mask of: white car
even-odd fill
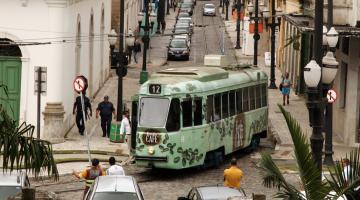
[[[137,183],[134,178],[130,176],[116,175],[110,176],[101,176],[97,177],[94,183],[89,190],[85,198],[87,200],[109,200],[116,199],[137,200],[144,200],[143,196],[139,187]]]
[[[203,16],[216,16],[216,8],[214,4],[205,4],[203,8]]]
[[[21,192],[23,187],[27,187],[30,186],[29,180],[28,179],[25,173],[21,172],[12,172],[10,175],[10,172],[1,172],[0,175],[0,200],[6,200],[10,197],[12,197],[16,195]]]

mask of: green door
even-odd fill
[[[7,97],[3,89],[0,90],[0,102],[5,108],[5,109],[12,118],[17,121],[19,120],[20,104],[21,81],[21,62],[20,58],[8,57],[0,57],[0,85],[6,85],[8,90],[8,95]]]

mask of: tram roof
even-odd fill
[[[255,68],[251,68],[228,70],[218,67],[180,67],[176,68],[170,68],[162,70],[151,75],[151,78],[145,83],[141,86],[140,93],[142,94],[146,94],[148,90],[148,85],[153,84],[157,84],[166,85],[168,90],[164,93],[170,94],[177,93],[198,92],[202,92],[221,88],[226,87],[233,86],[237,87],[237,84],[244,84],[262,80],[267,80],[267,76],[264,72],[260,70]]]

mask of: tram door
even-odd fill
[[[131,112],[132,110],[131,117],[131,143],[132,149],[135,149],[136,147],[136,141],[137,125],[137,121],[138,105],[138,100],[136,100],[132,102],[132,107]]]

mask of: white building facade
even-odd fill
[[[39,66],[46,67],[46,93],[41,96],[41,128],[42,138],[60,140],[74,123],[72,111],[74,99],[77,95],[73,89],[73,80],[78,75],[85,75],[90,83],[87,94],[91,99],[101,87],[109,75],[109,48],[108,35],[111,29],[111,16],[112,0],[0,0],[0,26],[0,77],[1,83],[8,86],[10,99],[9,103],[14,111],[13,115],[16,120],[36,125],[37,107],[37,97],[35,91],[35,67]],[[136,0],[127,0],[132,3]],[[132,12],[137,12],[134,7]]]

